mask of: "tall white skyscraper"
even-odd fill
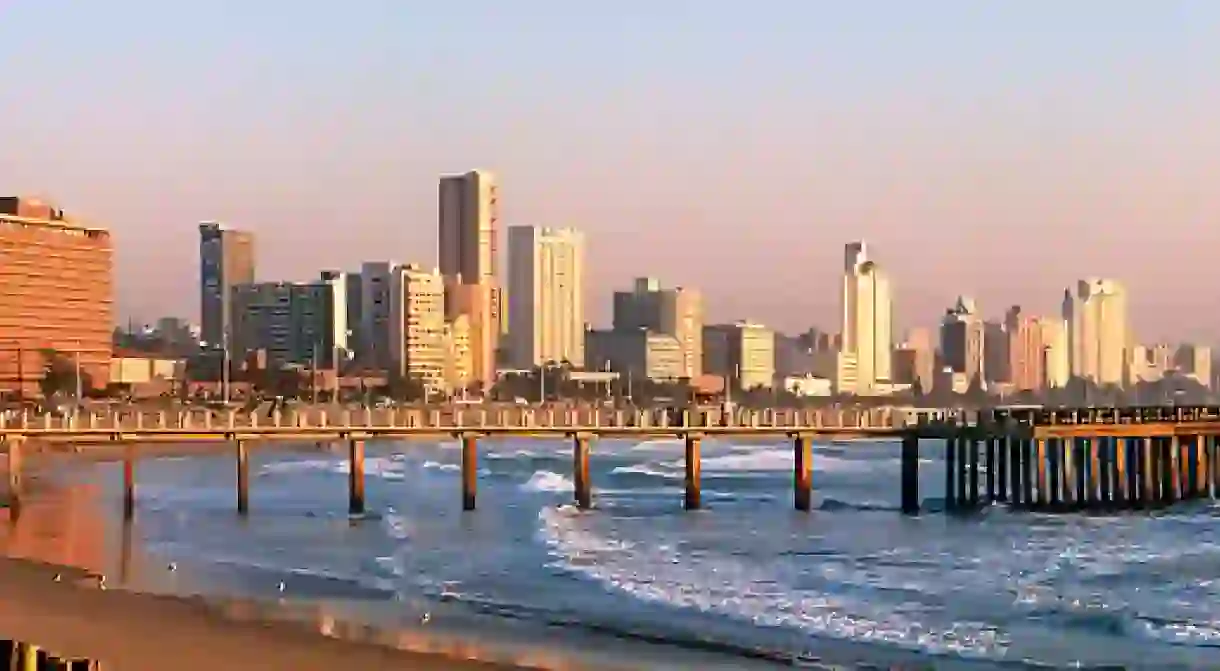
[[[568,361],[578,366],[584,366],[585,317],[584,312],[584,264],[585,250],[583,233],[570,229],[554,229],[529,226],[514,226],[509,228],[508,291],[509,344],[513,366],[528,368],[551,362]]]
[[[416,264],[395,266],[391,271],[390,284],[390,312],[389,329],[391,370],[396,375],[417,379],[429,392],[445,388],[448,359],[445,314],[445,289],[443,277],[438,271],[427,271]]]
[[[1090,380],[1098,384],[1122,385],[1124,381],[1128,332],[1126,291],[1116,280],[1090,278],[1078,281],[1074,295],[1070,290],[1065,291],[1063,317],[1067,327],[1069,365],[1072,376]]]
[[[865,242],[854,242],[846,245],[843,284],[842,344],[838,386],[841,393],[871,394],[878,382],[889,382],[891,378],[892,336],[892,303],[888,278],[877,264],[869,258]]]

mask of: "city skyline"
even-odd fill
[[[44,194],[115,234],[119,317],[196,316],[191,227],[214,218],[258,236],[262,278],[311,279],[317,268],[354,268],[365,259],[432,260],[436,250],[435,175],[485,165],[502,176],[503,222],[579,228],[589,236],[589,317],[597,324],[609,321],[608,293],[638,275],[698,288],[707,298],[708,322],[754,319],[788,332],[837,323],[839,244],[868,239],[894,280],[895,330],[930,325],[957,294],[968,293],[990,319],[1017,303],[1033,314],[1053,314],[1064,287],[1085,276],[1116,277],[1129,289],[1132,328],[1145,341],[1212,340],[1220,321],[1204,309],[1220,300],[1220,287],[1206,281],[1212,222],[1220,213],[1209,186],[1220,156],[1212,72],[1216,8],[1199,3],[1077,3],[1053,12],[936,1],[916,8],[791,8],[777,16],[755,16],[711,1],[696,15],[682,8],[633,5],[575,13],[562,5],[521,17],[494,7],[468,12],[371,2],[336,13],[308,1],[288,11],[221,3],[186,11],[135,1],[98,7],[79,2],[12,3],[0,11],[0,55],[23,65],[1,96],[0,132],[13,139],[0,159],[0,182],[11,193]],[[71,13],[60,50],[39,49],[36,42]],[[465,55],[456,49],[476,35],[496,38]],[[323,38],[347,50],[301,48]],[[80,79],[80,55],[90,54],[89,81]],[[629,58],[609,59],[627,44],[639,45]],[[88,98],[89,115],[47,111],[76,109]],[[693,251],[683,257],[672,254],[678,240]]]

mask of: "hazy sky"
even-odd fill
[[[1122,0],[1020,1],[621,0],[611,3],[565,1],[267,0],[0,0],[0,192],[44,195],[115,232],[121,315],[141,318],[197,312],[197,221],[214,218],[258,233],[260,278],[302,279],[373,258],[436,264],[436,176],[479,166],[499,173],[504,222],[580,227],[589,233],[591,318],[607,319],[610,290],[643,273],[706,291],[711,319],[754,318],[791,330],[814,324],[836,328],[843,243],[865,238],[893,278],[899,325],[933,324],[958,293],[972,294],[989,315],[1017,301],[1033,311],[1056,311],[1063,288],[1080,276],[1115,276],[1129,285],[1134,324],[1142,338],[1212,338],[1220,325],[1220,190],[1220,1]]]

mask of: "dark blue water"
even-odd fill
[[[167,459],[139,464],[138,534],[147,552],[190,567],[191,589],[334,601],[351,617],[389,624],[415,623],[424,611],[441,620],[468,621],[518,637],[554,640],[557,623],[594,641],[648,641],[669,651],[702,651],[745,664],[821,660],[847,664],[925,664],[940,668],[1122,665],[1129,669],[1220,668],[1220,551],[1216,507],[1203,503],[1160,514],[1095,517],[1016,513],[997,506],[969,519],[930,514],[912,519],[898,514],[898,446],[884,443],[823,444],[815,446],[814,481],[818,511],[800,514],[791,510],[792,454],[788,444],[704,443],[704,512],[682,511],[682,443],[601,440],[592,446],[596,509],[584,513],[571,508],[571,445],[561,441],[482,441],[478,512],[461,513],[457,444],[394,443],[371,446],[367,464],[370,516],[354,522],[346,517],[345,455],[253,452],[251,518],[241,522],[234,512],[234,471],[232,458]],[[922,465],[922,490],[933,507],[942,487],[941,451],[929,444]],[[118,468],[104,464],[94,476],[114,483]]]

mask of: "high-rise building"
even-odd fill
[[[585,328],[584,299],[584,235],[572,229],[553,229],[528,226],[509,227],[508,290],[509,341],[512,364],[519,368],[530,368],[549,363],[569,362],[583,367]]]
[[[363,331],[363,294],[361,273],[344,273],[346,284],[347,314],[346,318],[349,335],[348,341],[351,358],[356,358],[365,349]]]
[[[613,324],[616,331],[644,331],[671,336],[677,339],[681,348],[683,377],[694,379],[701,375],[703,355],[703,304],[701,295],[693,289],[685,288],[664,289],[656,278],[635,278],[632,292],[615,292],[613,299]]]
[[[233,286],[255,283],[255,241],[252,233],[228,228],[217,222],[199,223],[200,243],[200,302],[201,338],[208,348],[217,349],[225,346],[225,341],[232,336],[232,310],[231,303]]]
[[[891,382],[892,348],[892,300],[888,278],[878,265],[870,259],[864,241],[846,244],[843,281],[842,322],[842,360],[839,365],[837,385],[839,393],[869,394],[880,382]]]
[[[1020,306],[1013,306],[1006,314],[1005,319],[1006,333],[1008,341],[1008,357],[1009,380],[1017,391],[1030,391],[1042,389],[1046,379],[1045,360],[1046,344],[1044,338],[1044,330],[1039,319],[1023,313]]]
[[[946,311],[941,328],[941,352],[944,367],[953,373],[964,376],[968,384],[985,383],[984,358],[985,336],[984,323],[973,300],[960,295],[954,306]]]
[[[491,172],[476,170],[459,175],[444,176],[440,179],[438,211],[439,271],[445,280],[447,301],[446,318],[451,321],[461,314],[466,314],[470,320],[473,364],[477,380],[489,388],[495,379],[495,358],[499,345],[499,336],[506,328],[504,299],[497,268],[499,216],[498,188]]]
[[[275,365],[295,364],[309,366],[332,367],[341,362],[349,347],[348,343],[346,280],[342,273],[327,273],[318,280],[310,282],[269,282],[242,284],[233,286],[231,300],[230,348],[235,358],[240,359],[259,349],[265,351],[268,362]]]
[[[1008,384],[1011,380],[1010,353],[1010,335],[1005,321],[984,320],[983,327],[983,367],[984,379],[989,383]]]
[[[77,361],[93,387],[104,388],[108,382],[112,349],[113,305],[112,245],[109,231],[76,223],[61,210],[43,201],[17,197],[0,198],[0,392],[18,392],[27,397],[38,396],[45,369],[44,352],[55,349],[72,365]]]
[[[1102,385],[1123,385],[1127,368],[1126,353],[1128,345],[1127,299],[1125,290],[1116,280],[1089,278],[1078,282],[1075,293],[1065,290],[1063,317],[1068,329],[1069,364],[1072,376],[1089,380]]]
[[[1210,347],[1187,343],[1178,347],[1174,355],[1174,366],[1180,374],[1190,377],[1206,387],[1211,387],[1212,351]]]
[[[894,356],[893,375],[895,383],[916,386],[924,393],[930,392],[933,388],[935,376],[935,346],[931,332],[923,327],[910,330],[902,344],[895,348]]]
[[[1062,388],[1068,385],[1071,375],[1067,324],[1061,319],[1044,318],[1037,320],[1043,344],[1043,387],[1048,388]]]
[[[394,267],[391,277],[391,306],[390,329],[392,372],[400,377],[418,380],[430,393],[445,389],[447,374],[451,368],[448,332],[445,319],[445,287],[443,278],[438,271],[426,271],[414,264]]]
[[[772,388],[775,376],[775,335],[772,330],[762,325],[743,321],[732,324],[710,325],[703,328],[704,357],[703,368],[704,372],[722,376],[729,385],[737,389]]]
[[[392,365],[392,340],[391,335],[392,285],[394,273],[399,264],[393,261],[363,262],[360,274],[360,325],[358,329],[360,346],[357,355],[361,364],[381,370],[389,370]]]

